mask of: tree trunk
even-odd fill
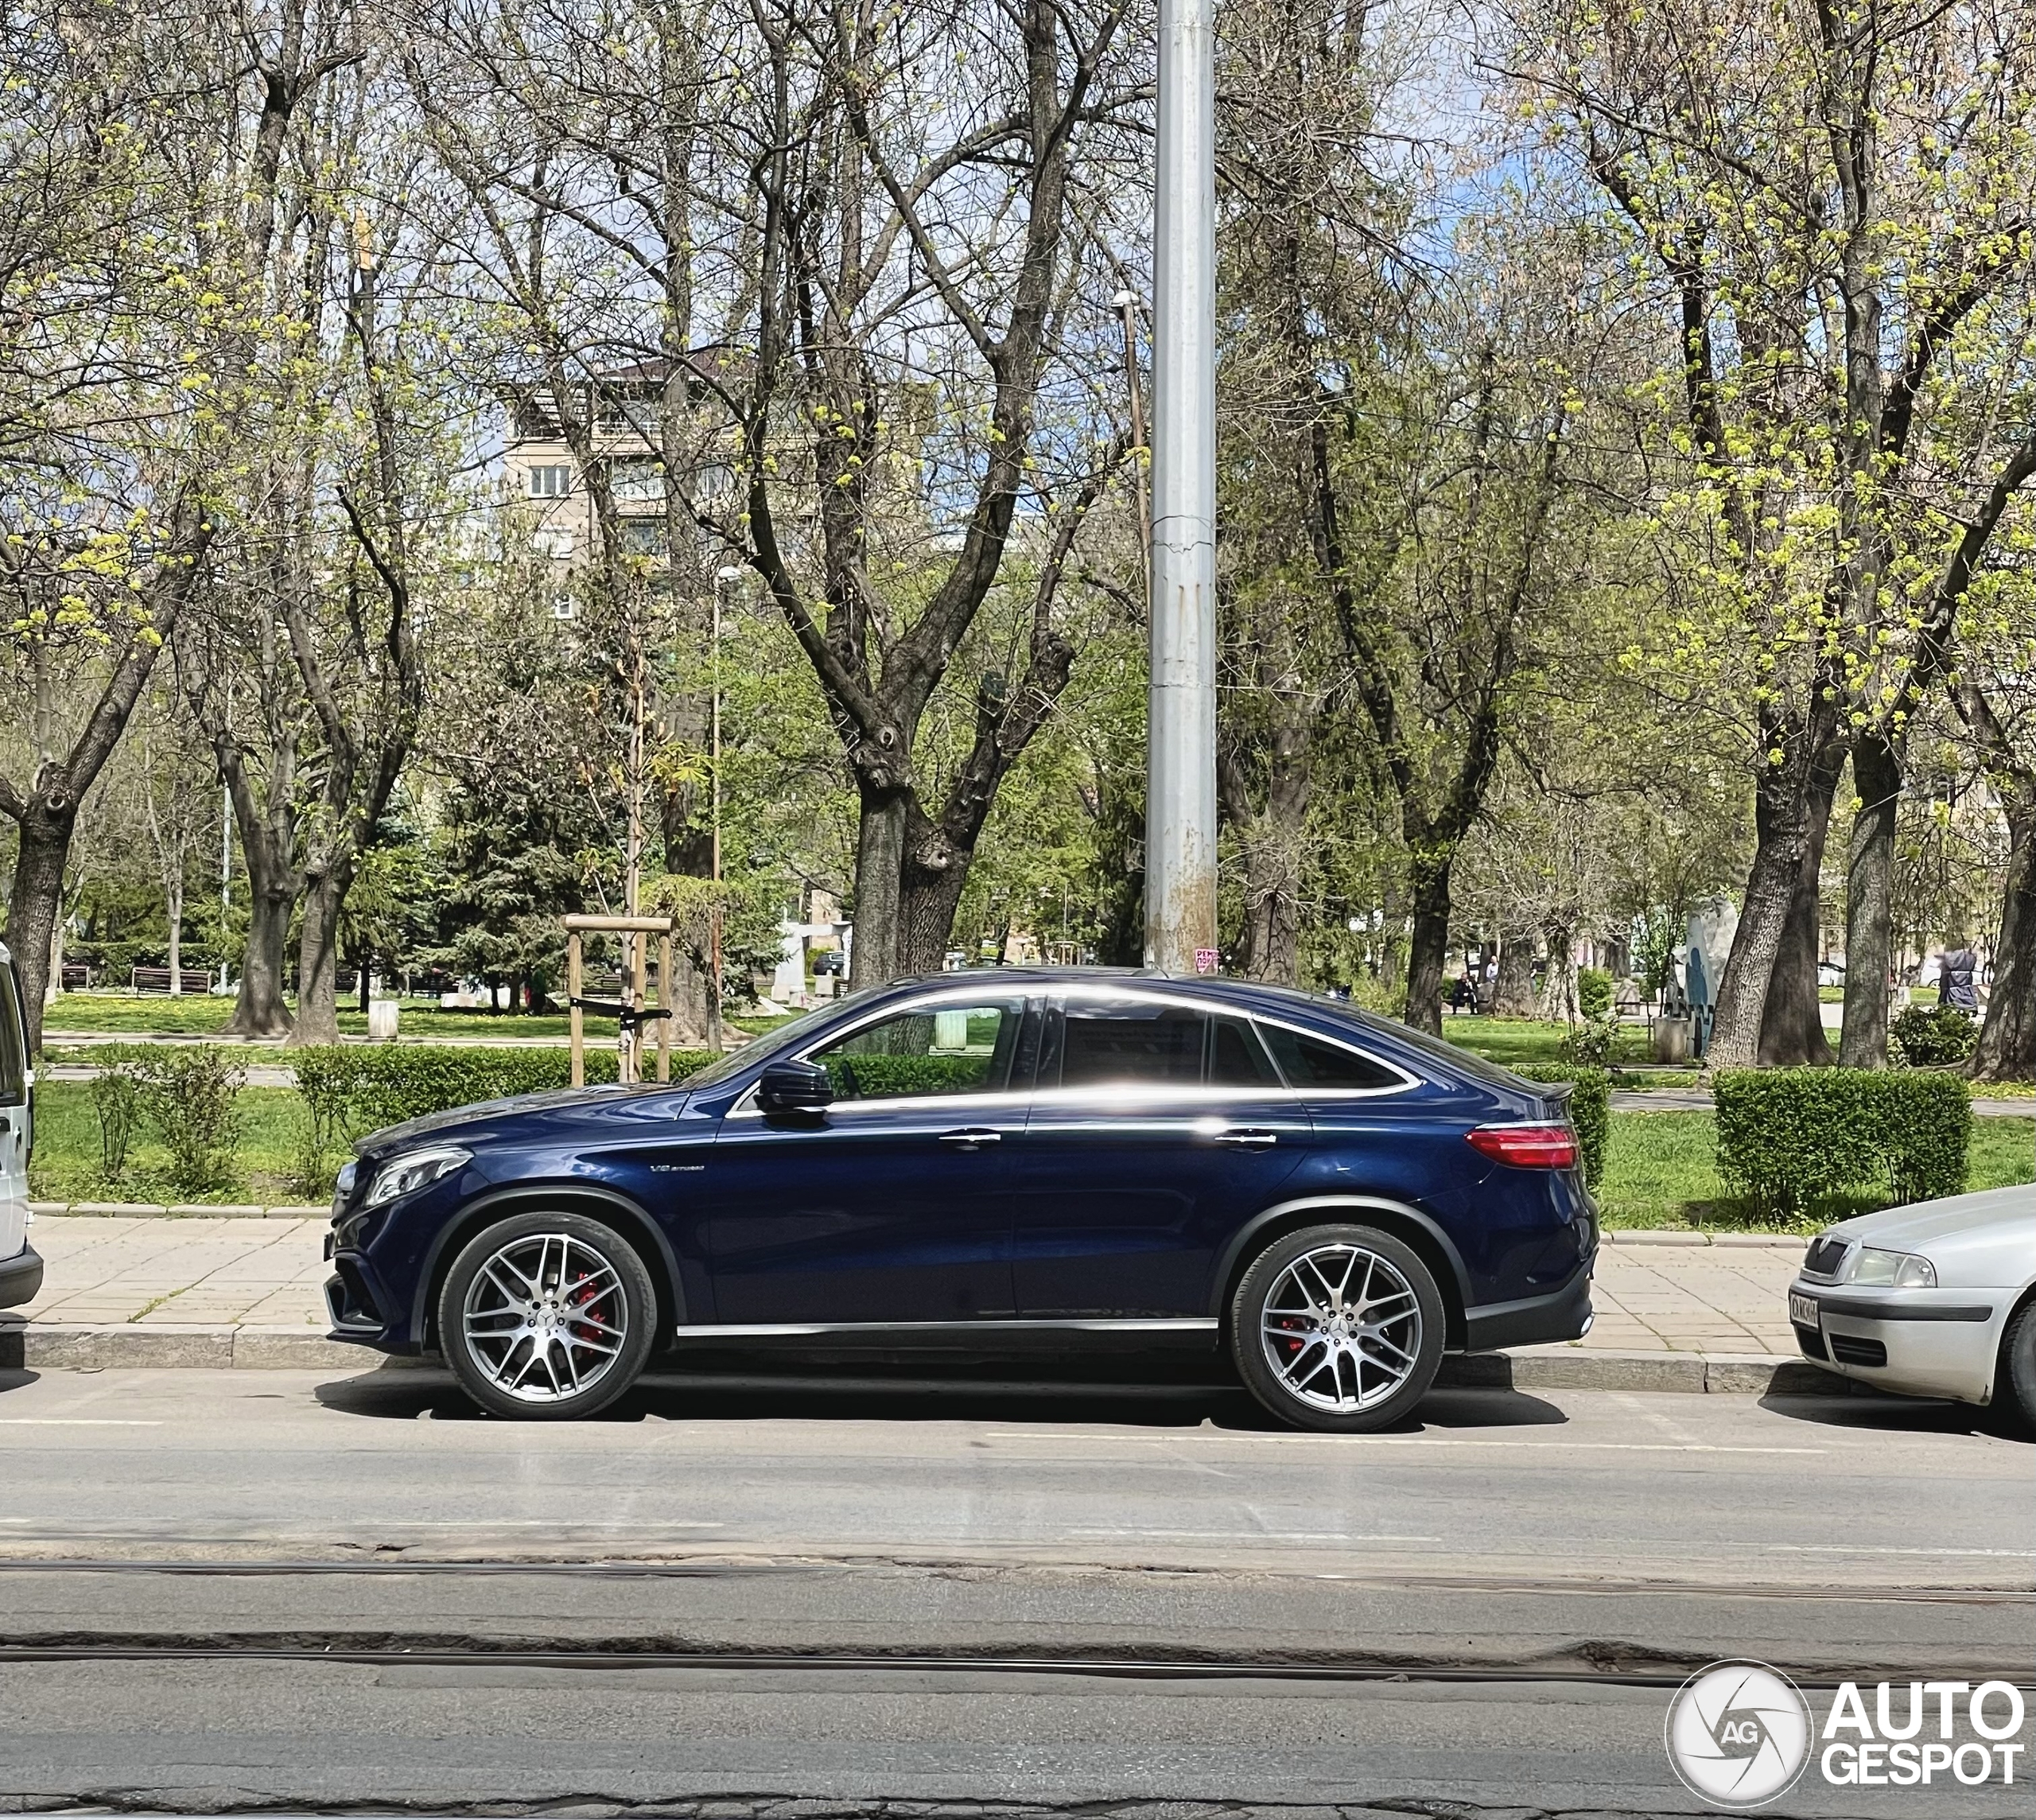
[[[340,915],[351,880],[351,868],[336,867],[308,876],[303,898],[298,953],[298,1000],[295,1025],[286,1041],[292,1047],[336,1044],[340,1040],[336,1017],[336,974]]]
[[[181,945],[181,922],[183,915],[184,889],[182,877],[179,877],[173,883],[167,895],[169,992],[173,998],[182,995]]]
[[[1859,799],[1848,854],[1845,985],[1840,1061],[1847,1067],[1880,1068],[1886,1064],[1889,1015],[1889,982],[1893,957],[1892,886],[1898,799],[1902,779],[1901,760],[1886,737],[1875,733],[1860,738],[1851,755],[1855,794]]]
[[[2036,789],[2026,788],[2008,797],[2007,809],[2011,842],[1991,996],[1968,1070],[1976,1079],[2000,1081],[2036,1079]]]
[[[258,854],[259,843],[243,842],[250,892],[250,923],[235,1012],[226,1029],[226,1033],[266,1038],[289,1037],[293,1024],[284,997],[284,970],[287,935],[296,897],[296,881],[287,865],[278,869]]]
[[[1560,925],[1544,928],[1547,962],[1537,1009],[1543,1019],[1573,1023],[1578,1015],[1574,931]]]
[[[946,856],[945,864],[934,868],[908,858],[900,884],[896,970],[901,975],[939,972],[943,970],[953,927],[973,854],[957,852]]]
[[[1298,983],[1301,884],[1305,850],[1304,829],[1311,788],[1310,737],[1307,727],[1291,725],[1277,728],[1269,756],[1264,811],[1254,808],[1245,769],[1237,763],[1218,760],[1219,801],[1241,850],[1244,867],[1244,915],[1235,949],[1236,970],[1243,977],[1292,985]]]
[[[852,993],[899,977],[899,913],[909,795],[906,790],[865,788],[861,792],[856,871],[853,940],[849,989]]]
[[[42,798],[31,799],[20,822],[19,849],[9,900],[6,938],[18,972],[29,1056],[40,1052],[45,1009],[52,967],[52,944],[59,922],[64,873],[76,817],[75,807],[52,811]]]
[[[1416,861],[1412,878],[1412,920],[1404,1022],[1439,1036],[1441,1030],[1441,990],[1451,910],[1451,858],[1445,857]]]
[[[1502,935],[1497,976],[1493,986],[1490,1011],[1493,1016],[1523,1018],[1533,1016],[1536,1009],[1533,976],[1537,955],[1537,939],[1533,932],[1523,931]]]
[[[1834,1060],[1823,1028],[1817,980],[1820,928],[1821,865],[1836,780],[1835,772],[1828,777],[1820,774],[1813,780],[1808,809],[1807,840],[1787,920],[1770,976],[1762,1014],[1759,1059],[1766,1066],[1828,1066]]]
[[[1798,758],[1794,764],[1764,772],[1756,784],[1756,846],[1739,922],[1717,996],[1707,1060],[1714,1068],[1743,1068],[1758,1065],[1770,985],[1797,899],[1812,828],[1811,798],[1816,788],[1809,759]]]

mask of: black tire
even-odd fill
[[[1391,1234],[1360,1224],[1324,1224],[1289,1233],[1270,1243],[1245,1269],[1231,1303],[1228,1336],[1234,1359],[1247,1386],[1269,1411],[1293,1425],[1324,1432],[1362,1433],[1386,1427],[1405,1417],[1428,1390],[1440,1364],[1447,1313],[1436,1278],[1416,1252]],[[1353,1320],[1352,1312],[1374,1313],[1374,1320]]]
[[[437,1309],[441,1350],[464,1390],[484,1409],[518,1420],[568,1420],[593,1414],[623,1394],[642,1372],[655,1337],[657,1300],[648,1271],[638,1252],[611,1227],[577,1212],[537,1211],[515,1214],[485,1227],[460,1249],[444,1281]]]
[[[1997,1389],[1996,1402],[2007,1402],[2018,1409],[2025,1431],[2036,1435],[2036,1300],[2025,1304],[2011,1316],[2003,1338],[1999,1376],[2007,1381]],[[1998,1393],[2003,1390],[2011,1394],[2004,1397]]]

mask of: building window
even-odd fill
[[[665,500],[664,469],[661,462],[649,459],[633,458],[615,461],[610,471],[613,496],[618,503],[661,504]]]
[[[573,531],[561,530],[539,530],[534,536],[534,546],[539,554],[557,558],[569,558],[574,554],[575,539]]]
[[[571,467],[566,464],[533,465],[528,471],[530,496],[538,499],[559,499],[569,496],[571,491]]]

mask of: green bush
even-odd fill
[[[895,1056],[872,1053],[836,1054],[823,1058],[836,1094],[843,1099],[891,1098],[938,1093],[956,1093],[981,1090],[993,1060],[990,1056]]]
[[[1610,1134],[1610,1076],[1602,1068],[1523,1066],[1512,1071],[1529,1080],[1549,1083],[1571,1083],[1575,1088],[1568,1102],[1568,1114],[1576,1132],[1586,1182],[1595,1188],[1603,1175]]]
[[[88,1091],[99,1125],[102,1176],[108,1182],[118,1180],[125,1171],[130,1141],[142,1110],[138,1083],[131,1072],[117,1061],[93,1078]]]
[[[1976,1042],[1977,1028],[1970,1013],[1954,1005],[1941,1005],[1933,1006],[1910,1005],[1896,1016],[1890,1025],[1890,1042],[1896,1060],[1911,1068],[1943,1067],[1961,1064],[1970,1056]]]
[[[206,1044],[188,1047],[139,1046],[117,1066],[136,1082],[138,1102],[170,1153],[169,1179],[177,1192],[196,1196],[223,1188],[234,1179],[240,1125],[237,1102],[245,1077],[229,1053]]]
[[[1614,981],[1608,970],[1595,968],[1579,969],[1576,977],[1577,1002],[1579,1013],[1587,1020],[1601,1019],[1611,1011],[1614,1001]]]
[[[1805,1068],[1719,1072],[1714,1079],[1719,1171],[1727,1192],[1744,1197],[1765,1215],[1795,1215],[1820,1197],[1843,1193],[1885,1193],[1898,1204],[1962,1193],[1972,1130],[1971,1103],[1962,1080],[1944,1074]]]
[[[564,1088],[570,1084],[570,1052],[563,1048],[519,1048],[410,1044],[371,1045],[348,1044],[305,1048],[289,1057],[311,1121],[312,1141],[322,1156],[376,1130],[453,1108],[524,1094]],[[612,1083],[617,1077],[616,1056],[611,1052],[589,1049],[585,1056],[585,1075],[589,1085]],[[715,1059],[709,1051],[674,1051],[671,1071],[676,1082]]]

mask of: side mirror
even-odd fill
[[[766,1114],[817,1111],[830,1104],[834,1096],[828,1071],[818,1063],[782,1060],[767,1066],[760,1077],[758,1087],[759,1105]]]

